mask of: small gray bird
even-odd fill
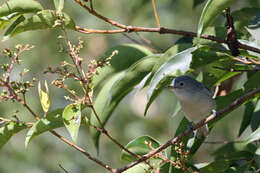
[[[196,123],[198,122],[207,116],[215,109],[216,105],[215,101],[212,97],[212,94],[207,87],[203,84],[190,77],[190,76],[185,75],[183,76],[175,77],[169,87],[175,94],[179,100],[186,118],[190,121]],[[200,138],[202,137],[206,137],[208,134],[208,128],[207,124],[197,130],[197,132],[196,137]]]

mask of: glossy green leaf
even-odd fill
[[[148,167],[150,166],[144,163],[139,163],[141,164],[138,164],[131,168],[126,170],[126,171],[123,172],[127,173],[147,173],[150,167]]]
[[[216,81],[214,85],[216,86],[216,85],[221,83],[226,80],[231,78],[241,73],[242,72],[226,72],[228,73],[224,73],[222,77],[221,77]]]
[[[122,44],[124,45],[119,45],[114,47],[110,49],[105,53],[104,58],[110,57],[113,51],[117,50],[119,54],[114,55],[110,61],[111,66],[108,66],[98,69],[97,70],[99,74],[94,76],[93,80],[95,87],[99,86],[103,86],[99,84],[101,84],[109,78],[109,77],[118,72],[125,70],[142,58],[148,55],[152,55],[152,52],[143,46],[135,44]]]
[[[105,83],[105,87],[102,88],[98,94],[94,102],[94,107],[102,122],[106,122],[107,117],[102,116],[105,109],[106,106],[107,108],[107,100],[111,97],[110,94],[111,90],[114,85],[115,82],[121,77],[124,72],[122,72],[114,75]],[[96,131],[97,130],[91,127],[90,128],[90,132],[95,144],[95,145],[98,150],[100,132]],[[91,115],[89,119],[89,122],[98,126],[101,127],[101,126],[95,117],[94,113],[91,113]]]
[[[25,147],[27,148],[29,143],[30,143],[33,138],[47,131],[64,126],[63,120],[62,119],[62,115],[63,109],[57,109],[49,113],[47,113],[46,117],[41,119],[34,124],[29,130],[27,133],[25,141]]]
[[[206,1],[204,0],[193,0],[193,8],[203,3],[204,2]]]
[[[190,123],[185,117],[183,114],[182,112],[182,114],[183,118],[178,126],[174,135],[175,137],[182,133],[186,130],[187,130],[188,126]],[[177,152],[175,150],[175,145],[172,145],[171,148],[171,158],[174,162],[178,156]],[[189,136],[186,136],[182,141],[182,142],[184,145],[185,146],[186,146],[189,138]],[[170,168],[172,166],[171,164]]]
[[[260,37],[259,39],[260,35],[260,26],[259,28],[255,28],[257,29],[253,28],[255,29],[247,28],[247,30],[250,34],[251,35],[251,39],[252,39],[257,43],[259,43],[260,41]]]
[[[250,165],[246,165],[244,166],[237,167],[233,166],[231,167],[226,171],[224,172],[226,173],[245,173],[248,168],[246,168]]]
[[[153,69],[153,73],[157,72],[160,67],[167,61],[171,58],[175,56],[178,53],[184,51],[184,50],[189,48],[193,46],[192,45],[191,43],[184,43],[182,44],[177,44],[168,49],[163,55],[162,53],[162,56],[158,62],[159,63],[156,63]]]
[[[172,56],[171,58],[162,65],[154,75],[150,83],[150,86],[147,93],[148,99],[148,103],[151,104],[150,98],[151,99],[155,100],[152,97],[152,96],[154,92],[157,92],[159,82],[167,75],[171,74],[173,75],[178,73],[182,73],[183,74],[188,71],[192,58],[192,54],[190,53],[196,49],[197,48],[193,47],[188,49],[187,49],[177,54]],[[147,108],[145,109],[148,109],[148,105]],[[171,54],[168,55],[171,56]]]
[[[260,101],[259,98],[255,106],[255,107],[251,120],[251,130],[254,131],[260,126]]]
[[[61,13],[64,7],[64,0],[54,0],[55,10],[56,8],[57,13]]]
[[[29,130],[27,133],[25,141],[25,147],[27,147],[29,143],[30,143],[33,138],[43,133],[57,128],[65,126],[62,118],[62,114],[64,109],[57,109],[49,113],[47,113],[46,117],[41,119],[34,124]],[[85,121],[83,121],[84,119],[81,122],[81,124],[87,124],[87,122]]]
[[[247,139],[246,141],[247,145],[248,143],[252,143],[252,142],[260,140],[260,128],[259,128],[252,133],[250,135]]]
[[[260,72],[257,72],[255,73],[251,76],[249,77],[247,81],[244,85],[244,87],[246,91],[250,91],[259,87],[260,86],[259,83],[260,76]]]
[[[229,168],[229,166],[230,162],[227,160],[216,160],[218,161],[214,161],[210,163],[206,166],[200,169],[200,172],[203,173],[221,173]]]
[[[13,13],[7,16],[0,17],[0,30],[4,29],[6,26],[7,25],[14,20],[19,16],[20,16],[20,14],[16,12],[17,13]]]
[[[238,136],[240,136],[250,124],[254,111],[256,104],[256,100],[253,100],[245,104],[245,109],[243,114],[243,118],[241,123]]]
[[[150,98],[147,103],[145,108],[144,115],[146,115],[149,108],[152,103],[163,90],[164,88],[165,90],[165,86],[169,86],[172,81],[174,77],[172,76],[167,76],[165,77],[161,80],[157,86],[156,90],[153,92]]]
[[[198,37],[200,37],[200,36],[210,24],[212,24],[223,11],[224,10],[229,7],[238,0],[208,0],[208,1],[203,10],[199,21],[198,28]]]
[[[218,96],[216,99],[217,106],[217,110],[221,110],[222,109],[231,103],[235,100],[243,95],[244,93],[242,89],[240,89],[228,94],[225,96]]]
[[[232,11],[232,16],[234,21],[234,25],[236,30],[239,31],[243,29],[248,26],[250,22],[255,16],[257,12],[259,12],[260,9],[258,8],[254,8],[256,7],[248,8],[249,7],[245,8],[239,9],[233,12]]]
[[[254,156],[254,154],[257,149],[257,148],[255,145],[251,144],[247,144],[246,142],[242,141],[240,142],[231,142],[224,145],[219,148],[215,151],[214,151],[213,155],[218,159],[222,159],[237,160],[241,159],[241,157],[253,158]]]
[[[26,13],[35,13],[39,11],[43,10],[43,8],[40,3],[34,0],[10,0],[1,5],[0,10],[0,17],[5,16],[7,16],[13,13],[17,13],[21,14]]]
[[[64,27],[68,29],[75,30],[75,24],[73,20],[65,13],[62,13],[62,18],[63,24],[61,21],[55,13],[55,11],[49,10],[42,10],[44,11],[40,11],[36,14],[29,18],[25,20],[16,27],[11,34],[8,35],[8,37],[11,37],[15,35],[23,32],[28,31],[43,29],[51,29]]]
[[[66,107],[62,114],[63,121],[65,126],[70,134],[71,137],[74,143],[77,143],[77,139],[80,126],[81,122],[81,106],[78,104],[71,104],[67,106]]]
[[[151,137],[149,136],[142,136],[133,140],[126,145],[125,148],[134,153],[140,156],[144,155],[156,148],[160,147],[160,143]],[[136,160],[138,159],[127,152],[123,150],[122,149],[121,156],[121,160],[131,162]],[[166,158],[167,156],[165,149],[162,153]]]
[[[113,112],[115,108],[118,104],[123,98],[125,96],[131,91],[135,88],[133,87],[137,85],[144,79],[146,75],[150,73],[155,63],[157,62],[160,55],[150,55],[140,60],[136,63],[131,66],[128,70],[120,74],[120,77],[118,74],[116,75],[108,81],[106,82],[104,86],[99,93],[94,103],[94,106],[98,115],[99,115],[100,120],[105,124],[110,117]],[[90,132],[94,140],[96,148],[97,147],[98,149],[98,144],[100,133],[100,132],[95,129],[90,127]],[[100,127],[100,125],[95,116],[93,112],[92,111],[90,118],[90,123],[96,126]]]
[[[179,44],[175,45],[167,50],[161,57],[159,61],[155,65],[152,71],[153,74],[157,72],[160,67],[167,61],[171,58],[175,56],[178,53],[185,50],[186,49],[192,46],[192,44],[188,43],[184,43],[186,44]],[[157,97],[168,84],[170,84],[170,83],[173,78],[173,76],[166,76],[164,80],[163,78],[161,82],[160,81],[156,89],[152,94],[148,100],[148,103],[147,103],[145,108],[144,115],[146,115],[148,110],[150,106]]]
[[[18,25],[25,20],[25,17],[22,15],[18,17],[9,27],[6,31],[3,38],[3,41],[7,39],[8,38],[8,34],[9,35],[14,31],[17,26]]]
[[[192,52],[192,61],[190,65],[190,68],[195,70],[196,69],[200,68],[204,66],[208,67],[210,63],[211,67],[212,65],[212,63],[225,60],[231,60],[230,55],[224,52],[217,51],[207,46],[202,46],[204,47],[201,47]]]
[[[11,138],[13,136],[17,133],[27,128],[28,128],[28,126],[22,123],[10,122],[0,127],[0,148],[2,148]]]

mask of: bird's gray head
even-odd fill
[[[185,99],[185,100],[195,96],[202,92],[207,92],[207,94],[211,94],[210,93],[206,86],[203,84],[197,81],[191,77],[186,75],[177,77],[174,79],[173,80],[169,87],[175,93],[178,98],[182,100]]]
[[[180,76],[173,79],[172,83],[170,84],[169,88],[172,88],[174,90],[189,90],[193,91],[200,90],[206,87],[201,83],[197,81],[191,77],[186,75],[182,76]]]

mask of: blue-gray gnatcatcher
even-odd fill
[[[186,75],[183,76],[175,77],[169,87],[175,94],[179,100],[186,118],[190,121],[196,123],[198,122],[207,116],[215,109],[216,105],[215,101],[212,97],[212,95],[208,88],[203,84],[190,77]],[[207,124],[198,129],[196,135],[198,138],[205,137],[208,135],[208,128]]]

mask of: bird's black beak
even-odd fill
[[[174,86],[170,85],[165,88],[171,89],[176,88]]]

